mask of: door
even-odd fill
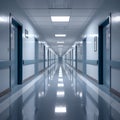
[[[47,62],[48,60],[47,65],[49,68],[49,50],[48,48],[47,55]]]
[[[38,72],[38,49],[39,43],[38,45],[38,41],[35,37],[35,73],[37,76]]]
[[[22,67],[23,63],[22,58],[22,25],[17,22],[12,17],[11,21],[11,25],[10,30],[11,28],[11,34],[10,32],[11,36],[11,45],[10,49],[11,47],[11,52],[10,56],[11,60],[11,80],[10,85],[11,83],[11,88],[15,87],[17,84],[22,84]]]
[[[73,56],[73,48],[72,51],[72,68],[73,66],[73,59],[74,61]]]
[[[75,51],[75,69],[77,70],[78,69],[77,66],[77,46],[76,44]]]
[[[86,74],[86,37],[83,41],[83,74]]]
[[[18,60],[17,56],[18,50],[17,46],[18,42],[18,31],[17,26],[12,24],[11,29],[11,63],[12,61],[11,70],[11,86],[12,88],[17,85],[18,82],[17,81],[18,76],[17,78],[18,74],[17,70],[18,68],[17,69],[18,65],[17,67],[18,64]]]
[[[45,46],[45,44],[43,50],[44,48],[44,53],[43,51],[44,55],[42,56],[44,56],[43,61],[44,59],[44,70],[45,68],[46,58],[45,54],[46,54],[45,50],[46,52]]]
[[[83,44],[83,40],[80,44],[79,42],[77,49],[78,47],[77,51],[78,65],[78,70],[82,73],[83,73],[84,61],[84,49],[82,48],[84,48]]]
[[[107,26],[103,27],[103,83],[106,87],[110,88],[110,25],[108,24]]]

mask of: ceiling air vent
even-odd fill
[[[62,8],[66,9],[71,8],[71,0],[50,0],[49,8],[54,9],[62,9]]]

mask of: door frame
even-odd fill
[[[83,74],[86,75],[86,38],[84,38],[83,41]]]
[[[47,58],[48,64],[48,68],[49,66],[49,50],[48,48],[47,54],[48,60]]]
[[[103,59],[104,55],[104,47],[103,42],[104,44],[103,39],[103,31],[104,27],[107,27],[105,26],[110,25],[110,61],[111,59],[111,14],[103,23],[99,25],[98,32],[99,32],[98,45],[98,72],[99,84],[104,84],[104,79],[103,81],[104,77],[103,75],[104,75],[103,71],[104,72],[103,68],[104,62],[103,64],[104,57]],[[111,65],[110,67],[110,89],[111,87]]]
[[[77,63],[78,59],[77,61],[77,45],[76,43],[75,50],[75,69],[78,70]]]
[[[73,48],[72,50],[72,68],[73,66]]]
[[[38,41],[40,41],[36,38],[34,38],[35,40],[35,75],[39,74],[38,73],[38,53],[39,45]]]
[[[11,60],[11,41],[12,37],[11,39],[11,34],[12,30],[11,32],[12,25],[18,26],[17,27],[18,31],[19,35],[18,33],[18,37],[17,46],[18,44],[17,49],[17,71],[15,72],[19,73],[17,75],[17,84],[22,84],[23,72],[23,67],[22,69],[23,61],[23,54],[22,56],[23,52],[22,49],[23,43],[23,39],[22,41],[23,37],[22,39],[23,25],[21,24],[22,23],[18,21],[20,20],[18,20],[13,16],[12,16],[11,12],[9,16],[10,16],[9,19],[10,17],[9,24],[9,32],[10,44],[9,48],[10,46],[10,56],[9,54],[10,58],[10,62]],[[11,68],[10,71],[10,89],[12,87],[11,84]]]
[[[44,70],[46,67],[45,66],[46,62],[46,58],[45,53],[46,55],[46,49],[44,44],[43,50],[44,52],[42,53],[44,53],[43,57],[44,55],[43,61],[44,59],[43,63],[44,61]]]

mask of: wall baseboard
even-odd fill
[[[11,89],[9,88],[0,93],[0,97],[1,97],[5,95],[11,91]]]
[[[83,74],[83,72],[82,71],[78,69],[77,71],[78,73]]]
[[[85,77],[89,79],[88,80],[90,79],[91,80],[97,83],[99,83],[97,82],[99,81],[94,78],[86,74]]]
[[[50,65],[51,66],[47,67],[46,68],[39,71],[38,70],[38,74],[35,74],[23,80],[23,83],[34,78],[40,74],[44,73],[47,69],[53,65],[54,64]]]
[[[37,76],[35,74],[23,80],[23,84],[24,83],[29,80],[33,79],[33,78]]]
[[[120,97],[120,92],[119,92],[116,90],[112,88],[110,88],[110,90],[111,92],[119,97]]]
[[[77,73],[81,74],[89,80],[91,80],[97,83],[98,83],[98,80],[94,79],[94,78],[86,74],[87,75],[82,74],[84,73],[78,69],[76,71],[76,68],[75,68],[69,64],[66,65],[68,65],[74,69]]]

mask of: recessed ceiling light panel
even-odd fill
[[[62,48],[64,46],[62,45],[58,45],[59,48]]]
[[[58,87],[64,87],[64,84],[62,83],[58,83]]]
[[[66,113],[67,111],[66,106],[56,106],[55,109],[55,113]]]
[[[55,34],[55,37],[66,37],[66,34]]]
[[[64,44],[64,41],[57,41],[58,44]]]
[[[69,22],[70,18],[70,16],[51,16],[51,21],[54,22]]]

